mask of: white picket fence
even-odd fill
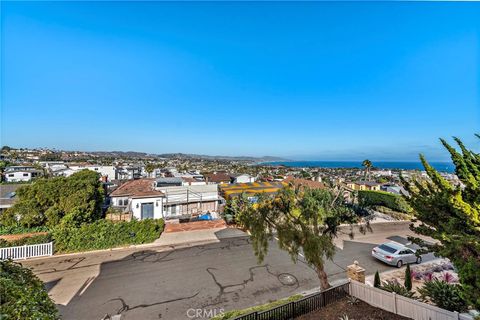
[[[473,320],[473,317],[467,314],[461,314],[442,309],[416,300],[404,297],[378,288],[372,287],[356,281],[350,281],[350,295],[354,296],[363,301],[371,305],[402,316],[416,320]]]
[[[34,258],[32,257],[53,256],[53,242],[48,242],[50,243],[37,244],[12,247],[0,248],[0,260],[6,259],[10,259],[9,258],[14,260],[23,259]]]

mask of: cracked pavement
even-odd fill
[[[29,266],[45,282],[51,296],[57,304],[63,319],[189,319],[189,315],[196,315],[192,310],[200,309],[218,313],[222,310],[240,309],[290,296],[294,294],[312,290],[318,287],[318,280],[315,272],[302,260],[294,263],[288,254],[278,249],[277,244],[272,241],[268,254],[262,264],[258,265],[248,237],[226,238],[214,243],[171,250],[163,248],[138,248],[63,256],[25,261],[24,265]],[[387,237],[411,235],[407,223],[373,225],[373,233],[358,234],[353,241],[345,237],[339,238],[336,242],[338,249],[334,259],[325,263],[330,282],[345,280],[345,268],[356,260],[366,269],[367,275],[392,268],[370,257],[371,248],[379,243],[387,241]],[[192,317],[199,320],[203,317]]]

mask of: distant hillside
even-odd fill
[[[209,155],[187,154],[179,153],[168,153],[166,154],[159,154],[158,157],[165,158],[182,158],[189,159],[187,158],[196,159],[218,160],[243,161],[263,162],[276,161],[288,161],[284,158],[269,156],[258,157],[246,156],[225,156],[217,155],[213,156]]]
[[[288,159],[278,157],[268,156],[259,157],[245,156],[223,156],[217,155],[213,156],[209,155],[187,154],[183,153],[174,153],[154,154],[150,154],[141,152],[129,151],[98,151],[94,152],[88,152],[97,156],[108,157],[135,158],[163,158],[170,159],[174,158],[193,159],[219,160],[238,161],[266,162],[275,161],[288,161]]]

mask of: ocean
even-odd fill
[[[263,162],[262,165],[283,165],[289,167],[310,167],[333,168],[362,168],[361,161],[275,161],[273,162]],[[383,169],[393,169],[416,170],[425,170],[420,162],[406,162],[372,161],[373,167]],[[441,172],[453,173],[455,168],[452,162],[429,162],[435,169]]]

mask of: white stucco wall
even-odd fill
[[[5,180],[8,182],[21,182],[30,181],[32,178],[32,173],[27,171],[14,171],[16,172],[11,172],[5,173]]]
[[[154,213],[154,219],[159,219],[164,217],[163,210],[163,197],[154,197],[150,198],[135,198],[131,199],[131,208],[133,215],[136,219],[141,220],[141,204],[144,203],[153,203]]]
[[[235,178],[235,183],[248,183],[255,182],[255,178],[249,175],[241,175]]]

